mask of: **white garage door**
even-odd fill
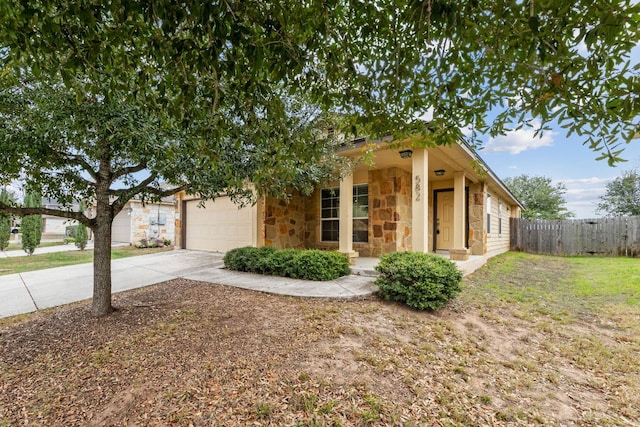
[[[112,225],[112,242],[122,242],[131,243],[131,217],[124,209],[118,213],[114,219]]]
[[[186,215],[185,222],[185,248],[188,249],[224,252],[235,248],[254,245],[253,238],[256,226],[254,216],[255,207],[250,206],[240,209],[227,197],[221,197],[212,201],[208,201],[200,208],[198,200],[187,201],[185,211]]]

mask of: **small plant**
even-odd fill
[[[162,243],[163,243],[164,246],[170,246],[171,244],[171,240],[167,239],[163,239]]]
[[[262,402],[259,402],[257,406],[256,411],[257,415],[261,418],[269,418],[273,409],[271,404]]]
[[[411,307],[422,310],[436,310],[440,308],[448,301],[460,292],[460,282],[462,278],[462,274],[454,263],[437,255],[413,252],[396,252],[383,255],[375,269],[381,273],[375,283],[379,289],[379,294],[386,299],[402,302]]]
[[[76,247],[81,250],[85,250],[88,240],[88,231],[86,225],[82,224],[79,224],[76,230],[74,242]]]
[[[136,248],[147,248],[148,246],[148,241],[146,239],[142,239],[137,243],[135,244]]]
[[[63,240],[64,244],[75,243],[75,238],[71,237],[65,237]]]

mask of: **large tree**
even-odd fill
[[[553,185],[550,178],[542,176],[537,176],[519,175],[521,176],[505,178],[504,182],[510,190],[524,206],[522,217],[528,219],[564,219],[574,216],[571,212],[566,209],[566,202],[564,198],[566,192],[566,188],[561,182]]]
[[[309,104],[325,116],[339,114],[341,131],[376,136],[422,132],[426,137],[422,143],[450,143],[461,137],[463,126],[495,135],[507,127],[554,120],[585,137],[585,143],[613,162],[619,160],[621,145],[630,140],[638,125],[638,80],[628,54],[639,38],[638,17],[640,6],[620,0],[594,7],[591,0],[572,2],[506,0],[502,1],[382,0],[355,2],[344,0],[304,1],[295,0],[202,2],[193,0],[144,2],[47,0],[0,3],[0,82],[7,103],[0,127],[9,134],[20,131],[23,135],[1,140],[0,181],[22,175],[41,187],[44,195],[96,199],[96,218],[87,218],[72,212],[56,212],[85,223],[96,231],[96,258],[104,261],[110,221],[129,197],[138,192],[155,197],[165,194],[158,185],[161,178],[208,197],[251,180],[258,189],[298,182],[319,172],[299,167],[318,157],[324,146],[295,119]],[[110,299],[96,305],[95,295],[110,292],[106,267],[95,268],[94,313],[110,311]],[[33,108],[34,99],[52,98],[62,109]],[[433,121],[426,127],[414,118],[433,109]],[[25,123],[36,114],[37,125],[11,129],[6,123]],[[23,214],[35,211],[0,205],[2,209]],[[72,132],[61,130],[50,117],[72,127]]]
[[[509,127],[556,120],[571,132],[583,134],[585,143],[611,161],[619,159],[620,147],[638,131],[638,69],[628,56],[640,38],[640,5],[627,0],[613,0],[594,8],[592,0],[567,2],[543,0],[480,0],[457,2],[446,0],[376,0],[365,2],[338,0],[309,1],[287,0],[241,2],[188,0],[177,3],[171,1],[133,2],[90,0],[36,0],[0,4],[0,48],[5,48],[4,73],[27,69],[35,74],[59,75],[82,99],[87,92],[143,100],[147,108],[168,111],[167,120],[188,125],[194,115],[208,119],[216,137],[228,122],[227,111],[242,106],[263,118],[279,116],[283,108],[278,90],[305,94],[329,109],[354,116],[355,125],[366,124],[372,132],[411,131],[411,119],[433,108],[432,138],[442,142],[458,139],[464,126],[494,135]],[[487,123],[487,111],[494,120]]]
[[[597,212],[612,216],[640,216],[640,171],[636,170],[625,171],[618,177],[611,182],[607,184],[605,194],[601,196],[597,208]]]
[[[0,204],[3,211],[28,217],[37,214],[47,214],[71,218],[91,228],[94,233],[94,272],[93,311],[97,316],[111,312],[111,230],[113,219],[134,195],[144,201],[155,200],[181,190],[197,192],[204,198],[214,198],[224,193],[239,201],[249,201],[256,194],[245,185],[251,181],[258,192],[269,192],[282,195],[287,187],[308,190],[332,171],[331,150],[307,116],[299,114],[286,115],[273,129],[273,135],[266,135],[262,127],[248,127],[241,123],[228,125],[226,137],[209,139],[200,133],[199,124],[195,121],[186,129],[165,127],[160,119],[141,104],[114,96],[107,98],[95,95],[79,100],[62,86],[18,81],[0,92],[0,138],[3,148],[1,155],[6,166],[4,174],[20,174],[27,186],[60,203],[60,209]],[[95,210],[73,211],[74,200],[90,200],[94,205]],[[290,157],[287,148],[299,153],[296,157]],[[316,141],[312,144],[306,143],[312,138]]]

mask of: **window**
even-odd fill
[[[321,241],[326,242],[335,242],[339,241],[339,204],[340,192],[339,188],[321,189]],[[368,184],[362,184],[353,186],[353,243],[368,243]]]
[[[330,242],[335,242],[339,241],[339,188],[334,188],[330,189],[321,189],[321,241]]]
[[[502,204],[499,200],[498,211],[498,233],[501,234],[502,234]]]
[[[363,184],[361,185],[355,185],[353,188],[353,243],[368,243],[368,184]]]
[[[487,234],[491,233],[491,195],[487,194],[486,208],[487,216]]]

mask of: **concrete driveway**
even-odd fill
[[[112,261],[112,293],[142,287],[177,278],[185,278],[279,294],[314,297],[345,298],[369,295],[376,290],[372,278],[352,275],[328,282],[318,282],[321,286],[314,286],[315,282],[235,272],[222,269],[222,254],[207,252],[182,250],[130,257]],[[70,303],[91,298],[93,290],[93,265],[89,263],[10,275],[0,276],[0,318],[6,317]]]

